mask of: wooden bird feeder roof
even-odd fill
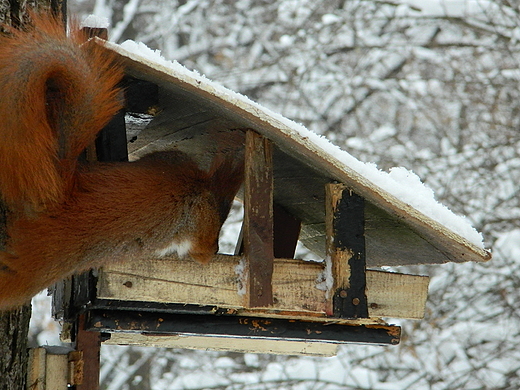
[[[384,266],[474,261],[485,261],[490,259],[490,253],[450,230],[379,187],[327,152],[312,140],[304,137],[292,128],[279,115],[272,115],[267,111],[223,88],[215,88],[214,84],[188,72],[180,72],[129,52],[116,45],[107,46],[119,54],[130,76],[150,82],[158,88],[160,113],[140,133],[135,141],[129,145],[130,158],[137,158],[155,149],[174,145],[203,154],[207,149],[208,135],[228,129],[247,128],[253,129],[274,143],[274,202],[302,221],[301,242],[319,256],[325,257],[325,184],[332,181],[343,183],[366,200],[366,238],[368,266]]]

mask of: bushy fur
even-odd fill
[[[229,158],[219,155],[208,171],[201,170],[186,154],[179,151],[157,152],[135,162],[79,164],[78,155],[93,142],[99,131],[121,107],[116,86],[122,76],[122,68],[96,44],[84,44],[84,37],[76,32],[67,38],[63,25],[54,18],[33,15],[33,27],[0,39],[0,193],[5,203],[13,212],[7,227],[9,238],[6,251],[0,253],[0,309],[10,308],[24,303],[42,289],[63,278],[110,261],[119,261],[150,256],[163,256],[173,252],[189,256],[201,263],[209,262],[217,250],[219,232],[243,179],[243,161],[235,156]]]

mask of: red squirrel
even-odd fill
[[[68,36],[62,23],[53,17],[32,15],[32,25],[22,30],[14,30],[0,38],[0,166],[0,196],[10,211],[7,227],[8,239],[5,251],[0,251],[0,309],[7,309],[26,303],[32,296],[53,283],[73,274],[111,262],[154,256],[163,256],[176,252],[181,256],[187,255],[201,263],[209,262],[218,249],[219,232],[243,179],[243,160],[217,155],[208,171],[200,169],[192,159],[180,151],[155,152],[135,162],[101,163],[80,163],[77,158],[87,146],[93,143],[95,136],[121,107],[117,85],[122,77],[122,68],[99,45],[86,43],[81,33],[75,30]]]

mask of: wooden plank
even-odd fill
[[[125,333],[119,332],[111,334],[111,338],[104,343],[112,345],[127,345],[146,346],[160,348],[175,348],[188,349],[211,350],[245,353],[264,353],[271,354],[292,355],[315,356],[328,357],[337,355],[338,345],[330,343],[304,342],[300,342],[281,340],[270,340],[268,344],[264,340],[258,339],[243,339],[237,342],[229,337],[205,336],[181,335],[171,335],[173,336],[132,333]]]
[[[203,265],[194,262],[188,259],[179,259],[174,257],[157,259],[141,259],[137,261],[106,265],[100,271],[98,281],[98,299],[110,299],[155,302],[188,303],[192,304],[224,306],[232,308],[238,308],[243,307],[243,297],[237,293],[242,282],[235,270],[241,258],[231,256],[217,255],[209,264]]]
[[[65,347],[48,347],[29,348],[29,356],[27,376],[27,390],[54,390],[67,389],[69,382],[69,366],[68,355],[69,349]]]
[[[46,350],[42,347],[37,348],[33,348],[29,349],[29,355],[27,375],[27,389],[34,390],[45,390],[46,370]]]
[[[273,233],[274,239],[273,246],[274,258],[293,258],[294,256],[301,230],[301,221],[289,213],[281,206],[275,203],[273,204]],[[239,236],[234,255],[241,255],[244,253],[243,242],[243,225],[239,235]]]
[[[242,256],[217,255],[210,264],[202,265],[187,259],[179,259],[174,256],[162,259],[140,259],[136,261],[117,264],[109,264],[100,269],[97,287],[97,299],[191,304],[196,305],[206,305],[239,310],[244,310],[241,275],[236,270],[242,261]],[[275,259],[273,274],[273,290],[274,302],[268,315],[293,315],[298,318],[304,314],[326,316],[326,291],[320,286],[319,281],[323,274],[324,264],[320,262],[312,262],[290,259]],[[428,277],[367,270],[367,297],[369,317],[374,318],[386,317],[423,319],[428,286]]]
[[[425,276],[409,275],[384,272],[384,271],[367,270],[366,276],[367,280],[367,302],[370,317],[379,317],[410,318],[419,319],[424,317],[425,304],[428,296],[428,284],[429,278]],[[411,313],[416,313],[417,317],[410,317]],[[391,307],[387,306],[389,303]]]
[[[69,367],[69,382],[71,386],[75,386],[83,382],[84,368],[83,351],[72,351],[68,353]]]
[[[254,317],[248,317],[233,315],[205,315],[177,312],[173,313],[118,310],[90,309],[88,313],[86,327],[91,330],[108,333],[117,332],[127,332],[150,333],[154,335],[163,335],[180,334],[228,337],[238,344],[242,339],[259,339],[269,342],[273,340],[290,340],[299,342],[342,343],[358,343],[387,344],[395,345],[399,343],[400,337],[400,327],[385,325],[352,325],[338,321],[330,322],[307,321]]]
[[[412,230],[401,220],[393,216],[381,209],[365,201],[365,232],[367,252],[367,266],[396,266],[410,264],[428,264],[434,262],[445,262],[450,261],[448,257],[425,239]]]
[[[325,187],[331,180],[326,176],[320,175],[316,170],[283,153],[279,148],[275,147],[274,160],[275,174],[275,204],[280,204],[292,214],[298,216],[302,221],[302,229],[299,241],[319,257],[326,258],[325,199]],[[408,265],[406,264],[419,264],[440,263],[449,261],[448,257],[413,231],[400,219],[368,202],[365,202],[365,225],[366,259],[367,267]]]
[[[87,26],[82,28],[82,33],[84,33],[86,37],[86,38],[90,38],[97,37],[106,40],[108,40],[108,28],[94,27]]]
[[[159,89],[158,85],[144,80],[141,80],[130,77],[125,77],[123,80],[125,103],[125,108],[127,112],[151,115],[155,114],[159,109]]]
[[[274,230],[274,247],[273,249],[275,258],[293,258],[294,256],[301,228],[301,221],[289,213],[281,206],[275,203],[273,212],[274,216],[273,220]]]
[[[246,307],[267,307],[273,304],[272,282],[274,251],[273,242],[274,238],[273,227],[273,179],[272,146],[270,141],[250,130],[246,132],[245,161],[244,198],[244,212],[243,231],[244,253],[246,261]]]
[[[69,370],[68,354],[47,354],[46,365],[46,389],[49,390],[55,389],[58,390],[64,390],[68,388]]]
[[[334,312],[334,303],[333,295],[339,290],[344,290],[349,288],[349,284],[351,269],[350,271],[349,261],[353,254],[347,250],[346,251],[336,248],[335,241],[336,228],[334,222],[335,214],[343,193],[344,185],[340,185],[330,183],[325,186],[326,191],[325,210],[326,215],[325,220],[326,238],[326,252],[327,256],[326,261],[331,261],[331,269],[332,285],[328,286],[327,297],[328,300],[327,311],[332,316]]]
[[[120,110],[98,134],[95,141],[95,148],[97,161],[128,161],[128,155],[125,120],[125,110]]]
[[[328,297],[328,303],[327,312],[339,318],[368,318],[367,298],[365,293],[366,283],[365,265],[366,261],[365,257],[364,216],[364,200],[356,194],[349,190],[344,184],[336,183],[328,183],[326,187],[326,203],[327,261],[331,261],[331,271],[332,283]]]
[[[90,146],[86,151],[87,157],[87,161],[128,161],[128,154],[126,133],[125,110],[124,108],[114,115],[114,116],[97,135],[94,145]],[[102,28],[84,27],[83,30],[89,38],[97,37],[103,39],[107,39],[108,33],[106,28]],[[124,99],[124,92],[119,92],[120,99]]]

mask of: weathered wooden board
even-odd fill
[[[246,270],[248,274],[245,298],[248,307],[263,307],[272,305],[273,297],[271,283],[273,270],[274,250],[273,188],[273,176],[272,145],[269,140],[249,129],[246,136],[245,157],[244,202],[244,212],[243,235],[244,257],[246,261]]]
[[[70,377],[69,372],[69,362],[68,355],[54,354],[47,354],[46,363],[46,390],[53,389],[66,389],[69,382]]]
[[[237,270],[243,260],[240,256],[217,255],[213,261],[206,265],[200,265],[188,259],[142,259],[138,261],[107,265],[99,271],[97,298],[113,300],[176,303],[213,306],[235,309],[243,315],[260,315],[258,310],[249,310],[243,306],[243,280]],[[305,316],[314,317],[318,316],[325,317],[327,302],[325,289],[318,289],[318,283],[323,280],[323,263],[312,262],[290,259],[275,259],[273,277],[274,306],[263,309],[264,315],[300,318]],[[369,318],[373,321],[383,317],[393,317],[419,319],[423,318],[428,286],[428,277],[367,270],[367,302],[369,310]]]
[[[424,276],[398,274],[380,271],[368,270],[366,277],[366,283],[369,313],[369,317],[382,317],[405,318],[419,319],[424,317],[425,304],[427,299],[428,287],[429,278]],[[420,314],[422,317],[411,317],[412,313]]]
[[[29,356],[27,374],[27,383],[28,387],[37,390],[45,390],[46,374],[46,352],[45,348],[34,348],[29,350]]]
[[[36,390],[40,390],[67,389],[71,381],[71,376],[69,372],[70,367],[68,355],[69,350],[63,347],[41,347],[37,348],[33,348],[29,350],[29,355],[27,377],[27,389]]]
[[[76,323],[78,327],[76,335],[76,349],[81,355],[85,363],[83,367],[83,373],[80,383],[77,383],[75,388],[78,390],[95,390],[99,389],[100,361],[101,335],[97,332],[92,332],[85,329],[85,315],[81,314]]]
[[[275,318],[251,317],[232,315],[205,315],[185,313],[181,311],[171,312],[151,312],[116,310],[90,309],[88,315],[88,328],[95,331],[112,334],[122,332],[126,333],[169,336],[174,335],[192,335],[230,338],[238,345],[244,340],[257,339],[266,342],[283,340],[306,344],[310,342],[338,344],[355,343],[370,343],[382,345],[396,345],[400,342],[401,328],[396,326],[383,324],[360,324],[354,325],[342,320],[331,322]]]
[[[236,338],[226,337],[183,335],[174,335],[170,336],[147,334],[125,333],[111,333],[111,338],[103,344],[122,345],[132,345],[165,348],[174,348],[207,350],[228,351],[246,353],[261,353],[291,355],[324,356],[335,356],[339,345],[330,343],[306,342],[300,342],[280,340],[272,340],[268,343],[261,339],[242,339],[238,341]]]
[[[330,261],[333,282],[329,302],[328,313],[333,313],[334,317],[341,318],[368,318],[368,312],[366,290],[366,259],[364,199],[350,190],[343,183],[329,183],[326,187],[326,218],[327,246],[327,256],[326,261]]]
[[[321,258],[325,258],[326,254],[325,209],[325,187],[331,180],[309,167],[305,167],[296,160],[282,153],[279,149],[275,148],[274,158],[275,174],[275,201],[291,213],[299,217],[303,222],[300,240],[303,244]],[[385,266],[395,266],[407,264],[425,264],[449,262],[450,258],[414,231],[403,221],[369,202],[365,202],[365,220],[366,262],[368,267]]]

